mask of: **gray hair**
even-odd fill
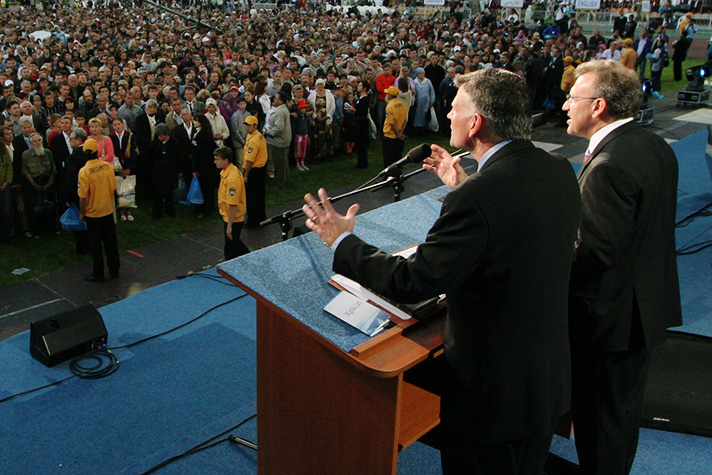
[[[25,124],[25,123],[29,123],[32,125],[33,123],[31,118],[27,116],[21,116],[19,120],[18,119],[18,124],[21,126]]]
[[[154,132],[154,136],[156,137],[160,135],[170,135],[171,129],[170,131],[170,127],[166,124],[162,123],[155,125]]]
[[[152,99],[151,99],[146,102],[146,107],[158,106],[158,102],[156,100]]]
[[[83,142],[87,139],[87,133],[83,128],[77,127],[72,129],[71,135],[74,136],[79,139]]]
[[[458,75],[455,79],[455,84],[464,89],[468,96],[472,107],[472,112],[481,114],[486,120],[486,126],[491,134],[501,139],[508,140],[528,140],[531,136],[532,123],[528,89],[524,81],[520,76],[502,69],[489,68],[475,71],[466,75]]]
[[[628,68],[616,61],[608,60],[597,60],[586,62],[577,67],[574,74],[575,80],[585,74],[590,73],[595,75],[596,79],[593,84],[591,95],[605,99],[607,106],[608,114],[615,119],[634,117],[640,108],[643,99],[643,95],[640,81],[635,71]]]

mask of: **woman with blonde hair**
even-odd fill
[[[103,124],[101,120],[97,118],[93,118],[89,120],[89,137],[95,140],[98,148],[97,153],[97,158],[108,163],[112,163],[115,157],[113,144],[110,137],[102,133]]]

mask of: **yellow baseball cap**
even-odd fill
[[[83,150],[86,152],[92,152],[97,153],[98,151],[98,145],[97,143],[94,139],[90,138],[84,142],[83,146]]]

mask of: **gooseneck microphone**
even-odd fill
[[[426,144],[420,144],[409,151],[406,156],[400,159],[386,168],[378,174],[378,177],[387,176],[395,170],[401,168],[409,163],[421,163],[423,160],[431,155],[432,151],[430,146]]]

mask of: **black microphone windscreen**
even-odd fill
[[[432,152],[430,146],[426,144],[422,144],[416,147],[415,147],[409,151],[407,155],[408,159],[411,163],[420,163],[426,158],[430,156]]]

